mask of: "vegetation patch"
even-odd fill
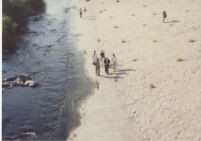
[[[23,32],[25,28],[28,21],[29,16],[34,16],[44,11],[45,7],[45,4],[43,0],[3,0],[3,15],[2,19],[3,29],[3,50],[6,50],[11,51],[15,49],[16,45],[16,40],[19,34],[23,33]]]
[[[145,24],[141,25],[144,27],[147,25]]]
[[[155,39],[153,39],[152,42],[156,43],[158,41]]]
[[[122,43],[126,43],[126,40],[122,39],[121,43],[122,41]]]
[[[134,62],[136,62],[138,60],[135,58],[131,60]]]
[[[192,39],[190,39],[189,38],[188,42],[192,43],[196,41]]]
[[[172,22],[171,24],[170,22],[169,26],[173,26]]]
[[[157,87],[155,85],[151,83],[149,87],[152,89]]]
[[[175,61],[179,62],[183,61],[183,58],[181,57],[179,57],[175,59],[177,60]]]

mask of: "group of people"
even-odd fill
[[[101,51],[100,55],[100,59],[98,58],[95,49],[94,52],[92,56],[93,62],[92,64],[95,66],[95,71],[96,75],[100,75],[100,67],[101,65],[105,67],[105,73],[108,75],[109,74],[110,60],[108,57],[105,57],[105,54],[103,50]],[[117,58],[114,53],[113,53],[111,61],[113,70],[113,73],[116,69],[117,61]]]
[[[84,9],[80,8],[80,18],[82,18],[83,12],[84,10],[85,16],[87,11],[86,7],[82,8]]]

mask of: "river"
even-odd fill
[[[79,35],[71,34],[71,26],[72,24],[71,19],[75,16],[79,16],[78,13],[79,9],[73,6],[73,0],[46,0],[46,12],[38,16],[38,20],[36,21],[31,18],[28,27],[28,32],[19,39],[17,52],[6,54],[4,53],[2,65],[3,78],[23,73],[32,75],[35,81],[39,82],[39,86],[35,88],[25,87],[15,87],[11,89],[7,89],[3,90],[2,103],[2,122],[3,120],[2,136],[4,140],[66,140],[70,128],[78,124],[77,123],[78,117],[75,110],[74,102],[90,93],[92,89],[92,83],[86,75],[83,65],[85,62],[81,52],[77,51],[75,43]]]

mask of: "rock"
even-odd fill
[[[10,85],[8,88],[11,89],[15,86]]]
[[[33,78],[31,76],[24,74],[20,74],[16,76],[18,77],[18,78],[24,82],[27,80],[31,80]]]
[[[23,86],[24,84],[24,83],[21,79],[17,78],[14,82],[15,86]]]
[[[2,85],[3,88],[6,88],[10,86],[10,84],[6,82],[3,82]]]
[[[16,80],[17,76],[15,75],[16,76],[9,77],[3,80],[6,81],[12,81]]]
[[[34,132],[25,132],[21,134],[26,135],[32,137],[36,136],[36,133]]]
[[[25,86],[36,87],[38,86],[38,83],[32,80],[27,80],[24,84]]]

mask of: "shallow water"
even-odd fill
[[[49,140],[65,140],[68,134],[69,128],[75,124],[77,117],[71,104],[77,99],[90,93],[92,84],[90,80],[86,77],[83,66],[84,60],[81,53],[76,50],[75,43],[77,36],[70,34],[71,30],[70,23],[73,16],[77,13],[77,9],[72,4],[72,0],[61,0],[57,1],[53,0],[46,0],[47,8],[46,12],[40,16],[40,20],[36,21],[30,20],[30,23],[28,27],[28,33],[21,37],[18,45],[19,47],[15,53],[4,55],[3,60],[3,78],[15,75],[21,73],[31,74],[40,85],[36,88],[24,87],[17,87],[10,89],[3,90],[2,104],[3,114],[2,118],[3,122],[3,139],[24,139],[28,140],[35,139],[40,140],[44,139]]]

